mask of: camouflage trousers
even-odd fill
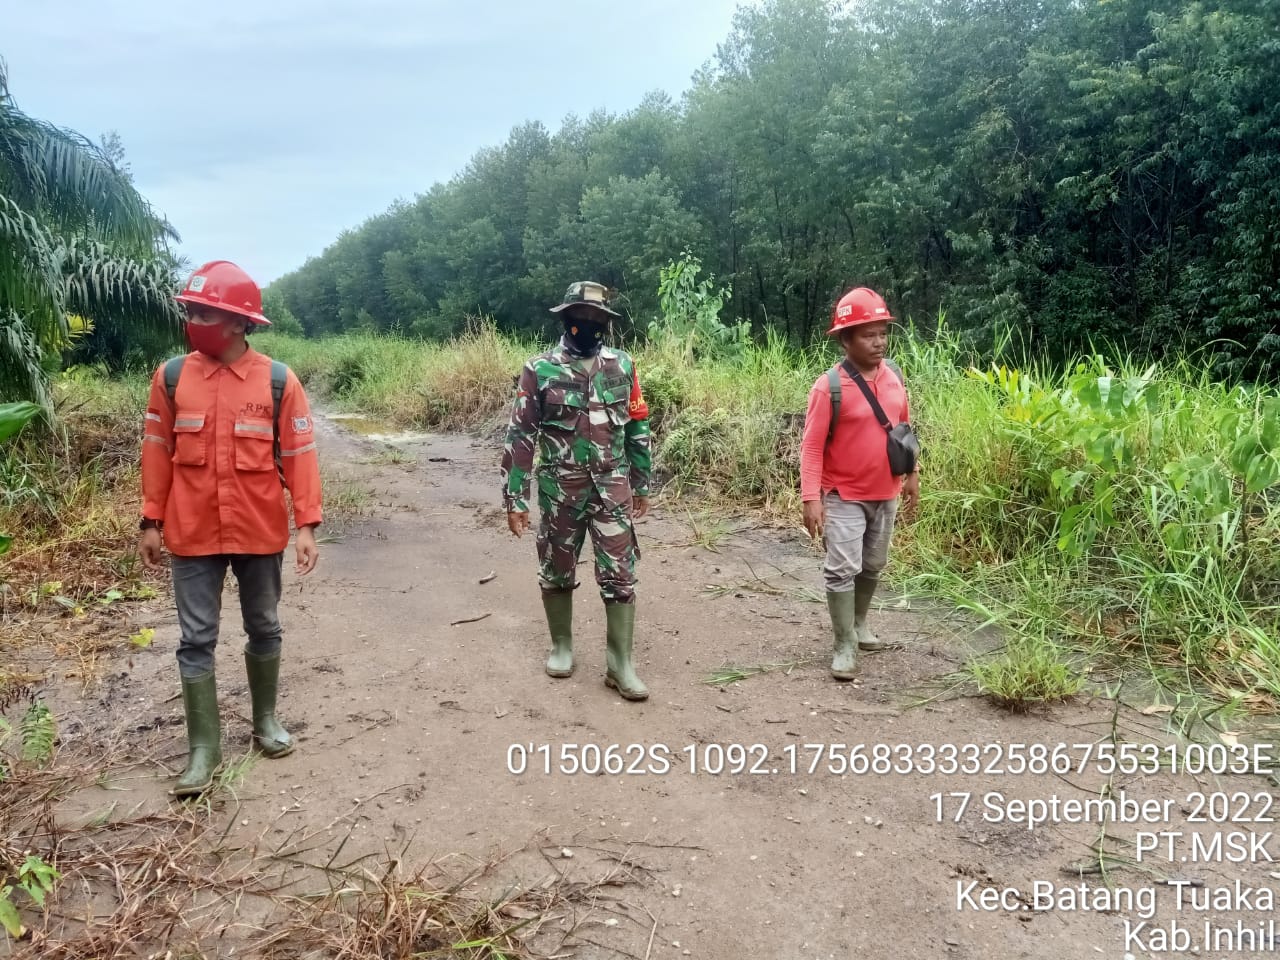
[[[588,476],[570,478],[544,473],[537,478],[540,521],[537,539],[540,584],[544,590],[572,589],[577,587],[576,567],[587,533],[591,536],[594,553],[596,579],[604,602],[629,603],[634,601],[635,570],[640,554],[632,522],[630,485],[627,476],[596,478]]]

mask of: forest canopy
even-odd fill
[[[1227,4],[1176,0],[892,0],[851,4],[812,0],[774,0],[738,11],[732,32],[678,100],[654,92],[628,113],[569,117],[555,133],[532,121],[515,127],[504,144],[480,150],[454,179],[372,217],[273,285],[273,292],[311,336],[357,329],[438,338],[454,334],[475,314],[490,315],[504,332],[542,332],[568,281],[589,277],[617,287],[636,332],[656,313],[660,270],[687,250],[730,292],[722,320],[747,320],[758,337],[768,328],[800,345],[821,332],[835,297],[854,284],[883,292],[896,314],[929,328],[940,311],[981,350],[1009,340],[1052,358],[1103,344],[1144,356],[1203,347],[1219,376],[1275,377],[1280,367],[1280,5],[1274,0],[1240,0]]]

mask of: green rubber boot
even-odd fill
[[[275,716],[279,674],[280,656],[256,656],[246,651],[244,655],[252,706],[254,743],[264,755],[271,759],[280,758],[292,752],[297,744]]]
[[[187,765],[170,793],[176,797],[198,796],[212,785],[214,775],[222,760],[221,749],[221,732],[215,672],[211,671],[194,678],[181,678],[183,700],[189,748]]]
[[[541,595],[552,642],[552,650],[547,660],[545,670],[548,675],[555,678],[563,678],[571,676],[574,669],[572,649],[572,628],[573,590],[544,590]]]
[[[868,626],[866,622],[872,599],[877,588],[879,578],[878,574],[860,574],[855,579],[854,629],[859,649],[866,651],[878,651],[887,648],[890,644],[879,639]]]
[[[845,681],[854,679],[857,674],[857,644],[854,623],[856,597],[854,591],[836,592],[828,591],[826,595],[834,636],[834,649],[830,672],[835,679]]]
[[[607,623],[606,685],[617,690],[626,700],[641,701],[648,698],[648,690],[635,673],[632,662],[635,610],[635,603],[605,603]]]

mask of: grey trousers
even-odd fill
[[[854,589],[856,578],[860,575],[878,576],[887,564],[890,541],[898,506],[898,500],[870,501],[845,501],[833,490],[822,497],[825,515],[824,531],[827,553],[823,570],[826,589],[830,592],[846,592]]]
[[[268,555],[217,555],[194,557],[171,556],[172,577],[181,635],[177,656],[181,677],[192,678],[212,671],[219,631],[223,585],[228,564],[237,578],[244,631],[248,638],[246,651],[257,656],[275,656],[280,652],[282,633],[277,611],[281,593],[283,553]]]

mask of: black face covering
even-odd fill
[[[574,353],[584,356],[593,356],[598,353],[603,344],[603,340],[608,328],[594,319],[583,319],[570,317],[565,319],[565,332],[566,340],[570,348]]]

